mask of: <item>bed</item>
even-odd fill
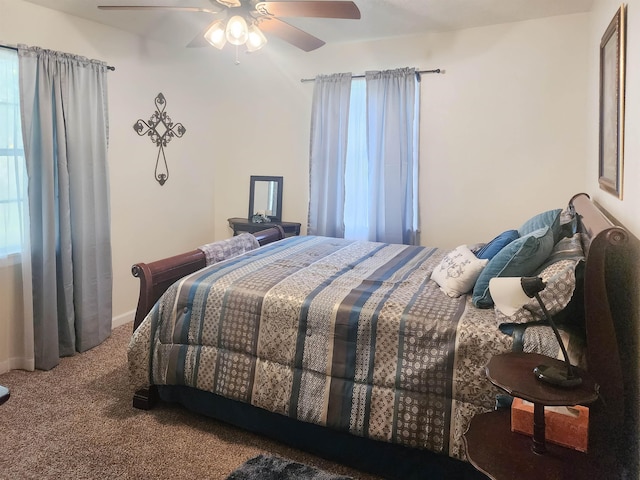
[[[505,276],[540,275],[561,290],[548,287],[551,303],[563,288],[566,298],[553,308],[576,363],[589,370],[599,383],[602,401],[592,407],[590,444],[599,449],[622,422],[623,384],[612,310],[607,296],[607,265],[612,255],[623,251],[629,237],[625,229],[613,225],[586,194],[577,194],[564,209],[545,211],[482,246],[462,246],[453,250],[372,243],[320,237],[284,237],[282,230],[275,227],[242,239],[219,242],[168,259],[133,265],[133,275],[140,278],[140,296],[128,355],[131,379],[136,389],[134,407],[148,409],[158,400],[180,403],[191,409],[388,477],[409,478],[429,471],[437,478],[471,478],[474,474],[465,461],[463,435],[473,415],[494,409],[501,393],[484,378],[484,367],[492,355],[518,348],[557,357],[558,349],[548,326],[528,326],[537,314],[530,308],[509,319],[493,308],[486,283],[494,270]],[[565,283],[573,283],[567,295]]]

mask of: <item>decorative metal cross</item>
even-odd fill
[[[148,122],[140,119],[132,126],[139,136],[148,135],[153,143],[159,148],[155,168],[154,176],[161,186],[168,180],[169,172],[164,149],[173,137],[181,138],[187,130],[181,123],[174,124],[171,119],[165,111],[166,105],[166,100],[163,94],[159,93],[155,99],[156,110],[151,116]],[[160,164],[160,156],[162,155],[163,164]]]

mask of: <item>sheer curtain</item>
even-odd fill
[[[24,222],[22,208],[26,193],[26,175],[24,165],[24,152],[20,124],[18,73],[18,59],[16,51],[5,48],[0,48],[0,122],[0,170],[0,219],[3,227],[0,231],[0,255],[4,257],[21,252]]]
[[[345,195],[344,177],[347,151],[347,135],[351,81],[351,73],[316,76],[313,97],[311,127],[310,166],[310,195],[308,221],[308,234],[336,237],[344,237],[344,222],[343,218]]]
[[[35,367],[48,370],[58,364],[59,357],[83,351],[99,344],[111,334],[111,305],[112,283],[107,155],[108,127],[106,85],[106,64],[73,55],[19,45],[18,50],[19,60],[22,125],[29,186],[29,200],[35,354]]]
[[[0,48],[0,272],[0,289],[2,290],[0,312],[0,337],[3,341],[0,347],[0,372],[16,369],[34,370],[33,326],[28,226],[27,178],[20,118],[19,79],[19,65],[17,52],[13,49]]]
[[[396,70],[366,73],[367,89],[367,135],[369,178],[369,240],[393,243],[412,244],[419,244],[417,223],[418,215],[418,146],[419,102],[415,100],[418,94],[416,72],[412,67]]]
[[[369,174],[367,149],[366,98],[366,83],[364,79],[354,79],[352,82],[349,115],[347,157],[345,179],[345,202],[344,209],[345,239],[367,240],[369,236]]]

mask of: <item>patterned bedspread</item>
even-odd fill
[[[442,293],[429,276],[446,251],[421,247],[364,242],[321,237],[292,237],[210,266],[179,281],[166,292],[134,334],[129,349],[130,374],[136,388],[155,385],[188,385],[305,421],[380,440],[422,448],[464,459],[462,436],[472,415],[494,407],[497,390],[485,379],[484,366],[493,354],[511,350],[511,338],[498,331],[494,310],[477,310],[465,296],[453,299]]]

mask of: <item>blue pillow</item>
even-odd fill
[[[494,304],[489,291],[489,281],[494,277],[519,277],[532,275],[536,270],[549,256],[555,244],[552,229],[548,227],[543,227],[513,241],[505,247],[490,260],[478,278],[474,287],[472,298],[473,304],[480,308],[491,308]]]
[[[561,231],[560,218],[562,210],[560,208],[543,212],[534,216],[525,222],[518,230],[521,237],[529,234],[541,228],[548,227],[553,231],[554,244],[561,239]]]
[[[521,234],[516,230],[507,230],[496,237],[479,250],[476,253],[476,257],[480,259],[491,259],[503,248],[513,241],[519,238]]]

